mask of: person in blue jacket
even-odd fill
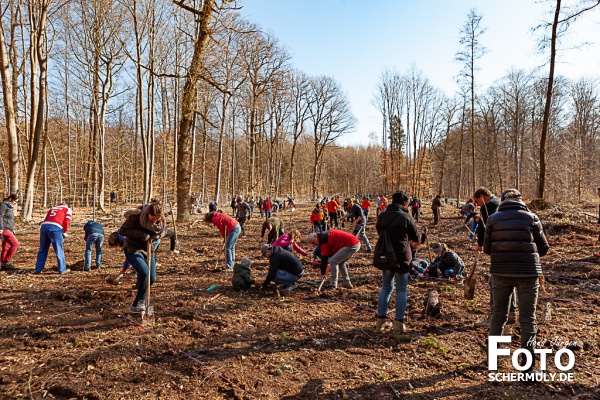
[[[91,262],[92,250],[95,246],[96,254],[96,266],[99,271],[102,265],[102,246],[104,242],[104,230],[100,223],[93,221],[88,221],[84,226],[84,238],[86,245],[84,259],[84,271],[90,271],[91,267]]]

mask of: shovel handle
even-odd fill
[[[152,260],[151,262],[152,257],[151,253],[152,249],[152,240],[147,241],[147,253],[148,275],[147,289],[146,298],[146,309],[148,309],[150,305],[150,296],[151,276],[151,268]]]

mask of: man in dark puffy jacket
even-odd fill
[[[508,189],[502,193],[501,202],[496,213],[490,216],[486,226],[483,251],[491,256],[490,271],[492,275],[492,290],[494,298],[493,312],[490,329],[490,336],[501,335],[509,313],[509,305],[512,292],[516,289],[519,301],[519,319],[521,330],[521,347],[528,349],[533,355],[533,345],[536,335],[536,310],[539,287],[539,277],[542,273],[540,258],[548,252],[549,248],[541,223],[538,217],[528,209],[522,201],[520,192],[515,189]]]
[[[282,288],[289,292],[297,287],[297,282],[304,273],[302,263],[291,253],[278,246],[273,246],[266,244],[261,247],[261,252],[263,256],[269,259],[269,269],[265,280],[263,283],[263,288],[267,288],[271,281],[275,282],[283,286]]]
[[[419,237],[414,219],[409,215],[406,207],[408,203],[408,196],[402,191],[397,191],[392,196],[392,204],[388,206],[385,212],[380,213],[375,227],[380,235],[385,231],[391,241],[398,264],[394,269],[382,270],[382,288],[378,298],[377,321],[375,331],[381,332],[386,328],[388,306],[395,281],[396,289],[396,309],[393,327],[394,333],[403,333],[406,329],[404,322],[407,300],[407,293],[408,275],[412,258],[412,249],[419,246]]]

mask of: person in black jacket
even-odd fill
[[[473,196],[473,201],[480,209],[480,222],[475,233],[477,242],[476,252],[482,252],[487,221],[490,216],[495,213],[499,206],[501,201],[498,197],[494,196],[490,190],[484,187],[480,187],[475,192]],[[493,291],[491,290],[493,283],[491,274],[488,280],[490,288],[490,309],[489,316],[484,320],[475,323],[475,326],[486,328],[490,326],[491,320],[491,314],[493,313],[494,303]],[[516,291],[511,298],[511,313],[509,319],[509,323],[511,324],[515,322],[515,313],[517,306],[516,300],[517,302]]]
[[[119,230],[120,234],[126,237],[123,247],[126,258],[137,273],[137,280],[136,284],[137,292],[133,303],[130,308],[130,313],[140,313],[145,310],[145,302],[149,272],[152,285],[156,279],[156,261],[154,253],[155,246],[151,246],[151,265],[149,266],[147,262],[147,252],[148,242],[158,240],[164,235],[165,227],[165,221],[162,204],[156,200],[151,200],[151,202],[139,208],[128,210],[125,214],[125,221]]]
[[[95,246],[96,254],[96,266],[99,271],[101,269],[102,261],[102,246],[104,242],[104,230],[100,223],[93,221],[88,221],[84,226],[84,239],[86,243],[84,258],[84,271],[90,271],[91,267],[92,250]]]
[[[509,305],[512,292],[516,289],[519,300],[519,315],[521,342],[521,347],[528,349],[533,355],[533,345],[536,335],[536,311],[539,287],[539,278],[542,273],[540,257],[545,255],[549,249],[549,245],[544,234],[542,225],[538,217],[528,209],[521,199],[521,195],[517,189],[508,189],[502,193],[502,202],[496,213],[490,216],[487,223],[484,240],[484,253],[491,255],[490,270],[493,277],[492,289],[494,297],[494,306],[490,329],[490,335],[501,335],[509,313]]]
[[[291,291],[297,287],[297,282],[304,273],[302,263],[290,252],[278,246],[273,246],[266,244],[261,247],[261,252],[263,256],[269,259],[269,269],[262,286],[265,290],[272,281],[282,285],[284,290]]]
[[[403,333],[406,329],[404,321],[407,299],[407,288],[413,248],[417,248],[420,243],[415,221],[407,212],[408,195],[402,191],[398,191],[392,194],[392,204],[383,212],[379,214],[376,226],[377,231],[381,235],[383,231],[387,233],[394,249],[398,264],[395,268],[388,270],[382,270],[382,287],[378,299],[376,332],[381,332],[388,326],[387,319],[388,305],[394,286],[394,280],[396,285],[396,308],[393,329],[394,333]]]

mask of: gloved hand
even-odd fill
[[[143,239],[144,242],[147,242],[151,240],[152,239],[150,235],[148,234],[144,234]]]
[[[124,274],[129,270],[126,269],[121,269],[120,274]]]
[[[320,263],[317,259],[314,259],[313,262],[313,266],[317,267]]]
[[[66,232],[65,232],[61,235],[65,238],[69,236]]]

